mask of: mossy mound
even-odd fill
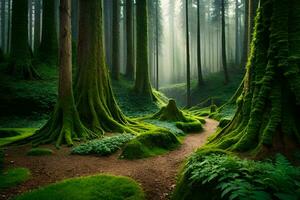
[[[147,132],[138,136],[127,144],[123,150],[122,154],[121,154],[120,158],[129,159],[139,159],[153,156],[162,154],[170,150],[174,149],[180,145],[180,141],[178,139],[174,134],[169,131],[162,129],[158,129],[156,130]]]
[[[54,153],[53,150],[46,148],[34,148],[30,150],[27,152],[28,157],[29,156],[43,156],[52,155]]]
[[[2,173],[0,173],[0,190],[2,189],[6,189],[20,184],[24,182],[30,178],[31,174],[28,168],[12,168],[12,169],[8,169],[8,170]]]
[[[202,131],[203,129],[202,123],[198,121],[194,121],[196,122],[176,122],[176,127],[187,133],[194,133]]]
[[[95,176],[91,176],[69,179],[34,190],[23,194],[15,198],[15,200],[63,200],[97,200],[95,199],[104,200],[122,200],[126,199],[131,200],[144,200],[145,196],[142,189],[138,184],[138,183],[131,179],[126,177],[105,175],[99,175]]]

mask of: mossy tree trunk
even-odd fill
[[[75,98],[78,111],[81,119],[86,127],[95,132],[102,133],[119,131],[117,132],[131,131],[125,126],[128,122],[118,106],[114,97],[107,68],[105,61],[105,57],[103,39],[104,32],[102,27],[103,23],[102,16],[102,5],[100,0],[80,0],[79,3],[80,10],[79,23],[78,59],[78,74],[76,84]]]
[[[32,138],[34,144],[41,144],[55,142],[56,140],[56,145],[59,146],[63,143],[66,143],[68,145],[72,145],[74,139],[80,138],[84,139],[88,139],[96,137],[94,133],[85,128],[81,122],[75,104],[73,95],[72,84],[72,64],[71,31],[71,14],[70,10],[71,4],[71,0],[60,0],[60,38],[59,61],[59,80],[58,99],[53,113],[51,117],[44,127],[39,130]]]
[[[20,78],[29,79],[38,79],[39,77],[38,73],[37,73],[32,64],[32,58],[31,51],[28,40],[28,0],[13,0],[12,9],[12,16],[11,39],[11,50],[10,54],[11,64],[9,68],[9,72],[13,75]]]
[[[57,31],[55,9],[56,8],[55,4],[55,0],[43,0],[43,9],[42,28],[42,32],[41,43],[38,52],[39,59],[40,61],[48,64],[52,64],[52,65],[57,63],[58,55],[58,44]]]
[[[261,0],[261,6],[256,18],[255,28],[247,70],[243,83],[243,92],[237,101],[238,107],[237,111],[232,121],[218,134],[210,141],[211,145],[216,145],[220,148],[243,152],[255,150],[254,153],[266,153],[276,150],[287,152],[300,143],[300,40],[300,1],[296,0]]]
[[[136,29],[136,41],[137,46],[136,49],[136,77],[134,89],[137,94],[145,96],[155,100],[155,98],[152,92],[152,88],[150,82],[149,72],[148,51],[148,39],[147,10],[147,5],[146,0],[137,0],[136,3],[136,24],[137,22]]]
[[[113,31],[112,43],[112,51],[113,49],[112,56],[112,78],[116,80],[119,80],[120,78],[120,29],[119,25],[120,21],[120,0],[113,0],[113,23],[112,27]]]
[[[131,80],[135,79],[134,78],[134,57],[133,53],[134,49],[133,32],[133,1],[131,0],[126,0],[126,45],[127,51],[126,70],[126,76]]]

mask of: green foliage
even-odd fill
[[[27,152],[28,157],[29,156],[41,156],[52,155],[54,153],[53,150],[46,148],[34,148],[30,150]]]
[[[155,130],[149,131],[138,136],[129,142],[125,147],[120,157],[126,159],[139,159],[162,154],[170,150],[172,150],[180,145],[180,141],[178,139],[174,134],[169,131],[165,129],[159,129]]]
[[[185,134],[182,130],[177,127],[175,122],[165,121],[150,119],[152,120],[148,119],[144,121],[146,122],[154,125],[168,130],[177,136],[184,136]]]
[[[256,161],[241,159],[233,155],[219,154],[214,153],[206,154],[200,151],[191,157],[187,163],[180,181],[175,191],[173,199],[231,199],[229,200],[238,199],[260,200],[275,199],[280,200],[295,199],[295,200],[300,198],[300,169],[291,165],[284,156],[278,154],[274,160],[260,161]],[[205,198],[201,198],[201,192],[205,192],[210,194]]]
[[[24,182],[29,179],[31,175],[30,171],[26,168],[12,168],[2,173],[0,173],[0,190],[8,188],[13,187]]]
[[[117,151],[118,150],[125,144],[134,138],[134,136],[130,134],[122,134],[114,136],[108,137],[101,139],[92,140],[84,144],[81,144],[77,146],[72,149],[72,154],[86,155],[90,154],[94,154],[103,156],[110,155]]]
[[[93,176],[77,178],[70,179],[41,188],[21,195],[15,198],[15,200],[75,200],[97,200],[95,199],[104,200],[143,200],[146,198],[141,187],[135,181],[131,179],[126,177],[105,175],[96,175],[98,176]]]
[[[194,133],[199,132],[203,130],[203,127],[201,123],[202,122],[196,121],[192,122],[176,122],[176,127],[187,133]]]

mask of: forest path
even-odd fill
[[[26,156],[26,152],[32,147],[30,145],[15,147],[9,147],[6,151],[6,166],[12,167],[25,167],[30,169],[32,174],[32,178],[23,184],[10,190],[0,193],[0,199],[8,199],[8,197],[42,186],[68,178],[92,175],[100,173],[106,173],[116,175],[128,176],[139,182],[145,191],[147,199],[152,200],[168,199],[176,183],[176,177],[184,161],[192,152],[205,143],[209,135],[215,132],[218,122],[211,119],[206,119],[206,123],[204,126],[204,131],[200,134],[188,134],[180,148],[163,155],[144,159],[129,161],[131,160],[122,160],[118,159],[119,153],[108,157],[84,156],[70,155],[70,149],[65,147],[58,150],[53,149],[53,146],[46,146],[55,150],[55,155],[42,157],[32,157]]]

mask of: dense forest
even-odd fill
[[[122,200],[126,199],[173,200],[235,200],[296,200],[300,198],[300,0],[0,0],[0,199],[33,200],[78,200]]]

